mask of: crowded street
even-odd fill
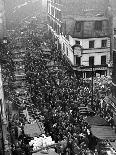
[[[58,39],[58,35],[54,36],[49,26],[50,18],[45,18],[45,15],[37,14],[35,9],[33,16],[26,17],[19,23],[14,26],[10,22],[12,29],[7,30],[7,42],[2,42],[0,47],[1,61],[1,68],[3,88],[4,92],[2,92],[4,100],[5,106],[3,107],[1,99],[0,107],[1,111],[0,118],[1,124],[0,131],[0,155],[44,155],[42,154],[51,155],[116,155],[115,144],[116,136],[116,119],[112,107],[115,108],[115,104],[111,104],[109,97],[112,92],[112,77],[110,67],[106,70],[106,66],[108,66],[105,61],[106,55],[101,55],[101,69],[99,65],[93,66],[93,56],[90,55],[89,61],[86,60],[87,54],[85,57],[85,65],[88,61],[90,65],[81,70],[84,65],[73,64],[68,58],[72,54],[69,54],[69,48],[73,52],[74,62],[80,61],[82,57],[83,51],[88,49],[81,48],[80,41],[74,45],[65,47],[63,42],[63,52],[61,47],[63,41],[60,36],[63,35],[69,39],[63,32],[59,34],[59,41],[61,38],[61,46]],[[14,12],[21,7],[27,5],[31,6],[31,0],[15,7]],[[89,50],[93,49],[93,39],[89,43]],[[79,51],[79,47],[81,52],[81,56],[74,54]],[[103,45],[102,50],[106,44],[106,40],[102,40]],[[63,30],[63,28],[56,25],[56,29],[58,28]],[[78,49],[75,53],[74,49],[75,45]],[[59,12],[56,16],[60,16]],[[67,54],[64,51],[66,48]],[[97,32],[99,28],[98,23]]]
[[[12,35],[13,37],[9,46],[14,46],[16,49],[14,42],[12,45],[13,39],[15,42],[15,37],[23,38],[23,42],[21,42],[20,49],[25,48],[24,62],[26,78],[25,79],[25,88],[20,88],[23,92],[23,98],[24,99],[20,100],[22,94],[20,92],[16,94],[16,92],[10,99],[17,108],[19,112],[12,116],[11,121],[9,125],[11,138],[11,145],[13,154],[16,155],[16,153],[25,154],[29,154],[36,150],[39,150],[43,146],[39,147],[40,143],[39,141],[35,148],[33,144],[29,142],[36,136],[32,135],[26,134],[24,129],[26,124],[33,124],[37,121],[42,122],[45,130],[43,134],[51,138],[51,142],[52,146],[57,154],[67,154],[71,155],[76,154],[103,154],[104,151],[99,148],[102,142],[104,146],[109,144],[107,140],[101,140],[97,138],[93,135],[91,130],[91,126],[86,120],[87,117],[98,117],[98,122],[102,117],[108,126],[110,126],[114,131],[115,125],[113,119],[113,114],[109,106],[105,102],[104,98],[110,94],[111,78],[106,76],[98,77],[94,77],[93,86],[93,101],[92,98],[92,87],[91,78],[87,79],[79,78],[72,70],[71,66],[67,60],[62,56],[61,51],[57,50],[57,48],[52,39],[49,39],[49,33],[47,37],[42,36],[41,32],[37,33],[37,26],[34,22],[25,28],[21,28]],[[43,37],[43,39],[40,39],[39,35]],[[38,139],[42,135],[37,135]],[[45,151],[47,147],[45,147]]]

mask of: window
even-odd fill
[[[51,7],[51,15],[54,16],[54,7]]]
[[[50,4],[48,4],[48,13],[50,13]]]
[[[106,63],[106,56],[104,55],[105,56],[101,56],[101,65],[107,64]]]
[[[75,39],[75,44],[76,44],[80,45],[80,41],[76,40]]]
[[[57,24],[58,23],[54,22],[54,31],[57,31]]]
[[[81,64],[81,57],[79,57],[76,55],[74,56],[75,60],[75,65],[76,65],[80,66]]]
[[[56,26],[56,30],[55,30],[58,35],[60,34],[60,27],[57,23]]]
[[[107,47],[107,40],[102,40],[101,45],[101,47],[104,47],[102,48]]]
[[[68,47],[67,46],[66,51],[67,53],[66,53],[68,57]]]
[[[54,27],[54,22],[55,21],[51,20],[51,25],[53,29]]]
[[[95,30],[102,31],[102,21],[95,21]]]
[[[61,21],[61,11],[60,11],[56,9],[55,10],[55,18],[56,18]]]
[[[90,41],[89,42],[89,48],[94,48],[94,40]]]
[[[93,66],[94,64],[94,56],[90,56],[92,57],[89,57],[89,66]]]
[[[76,22],[76,28],[75,26],[76,32],[80,32],[81,30],[81,22]]]
[[[65,52],[65,44],[63,42],[63,49]]]
[[[49,25],[50,25],[50,18],[51,17],[47,16],[47,20]]]

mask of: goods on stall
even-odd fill
[[[28,143],[30,144],[28,145],[33,146],[33,150],[41,149],[43,147],[47,147],[47,146],[55,144],[55,141],[52,141],[52,140],[51,136],[46,137],[45,134],[41,134],[43,135],[39,137],[40,138],[34,137],[35,138]]]

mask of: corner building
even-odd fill
[[[57,42],[57,47],[62,49],[62,54],[66,56],[70,62],[73,67],[73,70],[79,75],[84,78],[88,78],[91,77],[92,70],[92,66],[93,66],[94,74],[99,76],[104,75],[109,75],[110,71],[109,72],[110,68],[108,67],[110,63],[111,46],[112,26],[112,14],[111,16],[109,6],[109,1],[107,0],[72,0],[49,0],[47,1],[48,23],[48,28],[52,33],[54,37]]]

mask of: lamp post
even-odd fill
[[[93,86],[94,74],[93,67],[94,69],[93,60],[92,62],[92,76],[91,77],[92,85],[91,92],[92,90],[91,96],[92,94],[91,99],[91,106],[93,110]]]

